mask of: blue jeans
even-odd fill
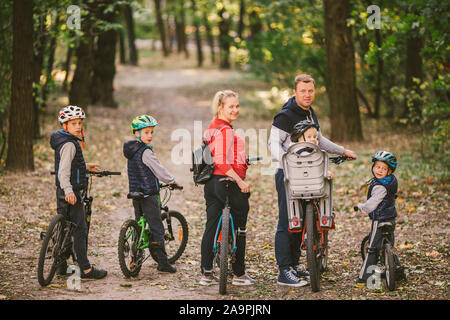
[[[285,188],[284,179],[284,173],[282,169],[277,169],[275,176],[276,189],[278,194],[278,200],[279,216],[277,228],[275,236],[275,255],[278,266],[280,270],[289,268],[298,264],[301,253],[301,233],[289,232],[288,216],[288,212]]]

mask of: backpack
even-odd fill
[[[211,150],[209,146],[210,143],[215,134],[221,127],[226,126],[226,124],[222,124],[215,129],[209,141],[204,137],[202,137],[202,145],[196,149],[192,153],[192,167],[190,170],[193,174],[193,179],[196,186],[199,184],[205,184],[211,177],[215,167]],[[234,140],[234,134],[233,136],[233,142]]]

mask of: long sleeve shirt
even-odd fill
[[[61,188],[63,189],[66,196],[73,192],[72,186],[70,182],[71,170],[71,165],[76,153],[75,145],[71,142],[67,142],[61,147],[60,152],[60,160],[58,173],[58,177],[60,184]]]
[[[372,192],[370,197],[367,201],[363,203],[359,203],[357,206],[363,213],[368,214],[374,211],[383,200],[387,194],[387,191],[385,187],[380,185],[378,185],[373,187]]]
[[[149,149],[147,149],[143,152],[142,156],[142,160],[145,165],[150,168],[150,169],[153,173],[158,179],[160,181],[167,184],[171,184],[175,183],[175,179],[160,162],[153,151]]]

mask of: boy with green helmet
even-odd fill
[[[133,200],[136,221],[143,215],[151,227],[154,239],[158,246],[155,250],[158,262],[157,270],[172,273],[176,272],[176,268],[169,264],[167,255],[164,245],[164,228],[161,217],[161,210],[158,198],[159,192],[159,181],[172,185],[176,185],[175,179],[161,164],[153,151],[153,147],[151,143],[155,126],[159,124],[156,119],[148,115],[140,115],[133,119],[131,126],[132,132],[138,140],[131,140],[124,143],[123,151],[124,155],[127,159],[127,166],[129,182],[129,192],[140,192],[144,194],[144,200]]]

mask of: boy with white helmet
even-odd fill
[[[170,185],[176,185],[175,179],[161,164],[153,151],[152,143],[154,127],[159,124],[154,118],[148,115],[142,115],[134,118],[131,124],[131,129],[137,140],[131,140],[124,143],[123,149],[124,155],[127,159],[127,166],[130,192],[139,192],[145,195],[143,200],[133,200],[133,204],[135,211],[135,216],[137,220],[143,215],[150,226],[154,237],[153,241],[156,246],[154,250],[158,263],[157,270],[163,272],[176,273],[176,268],[169,264],[167,255],[164,244],[164,234],[165,232],[161,216],[161,210],[158,197],[159,193],[159,180]]]
[[[63,129],[57,131],[52,134],[50,140],[51,147],[55,150],[55,176],[57,203],[57,212],[65,215],[67,219],[76,225],[74,232],[74,249],[81,272],[81,278],[98,279],[104,278],[107,274],[107,271],[94,268],[90,264],[87,255],[87,227],[84,209],[80,193],[87,185],[87,170],[92,171],[99,170],[99,166],[96,164],[85,163],[80,142],[84,149],[84,135],[82,127],[83,120],[86,118],[84,111],[79,107],[70,105],[63,108],[60,112],[58,118],[59,122]],[[58,274],[65,274],[67,267],[67,263],[64,263],[58,267]]]

